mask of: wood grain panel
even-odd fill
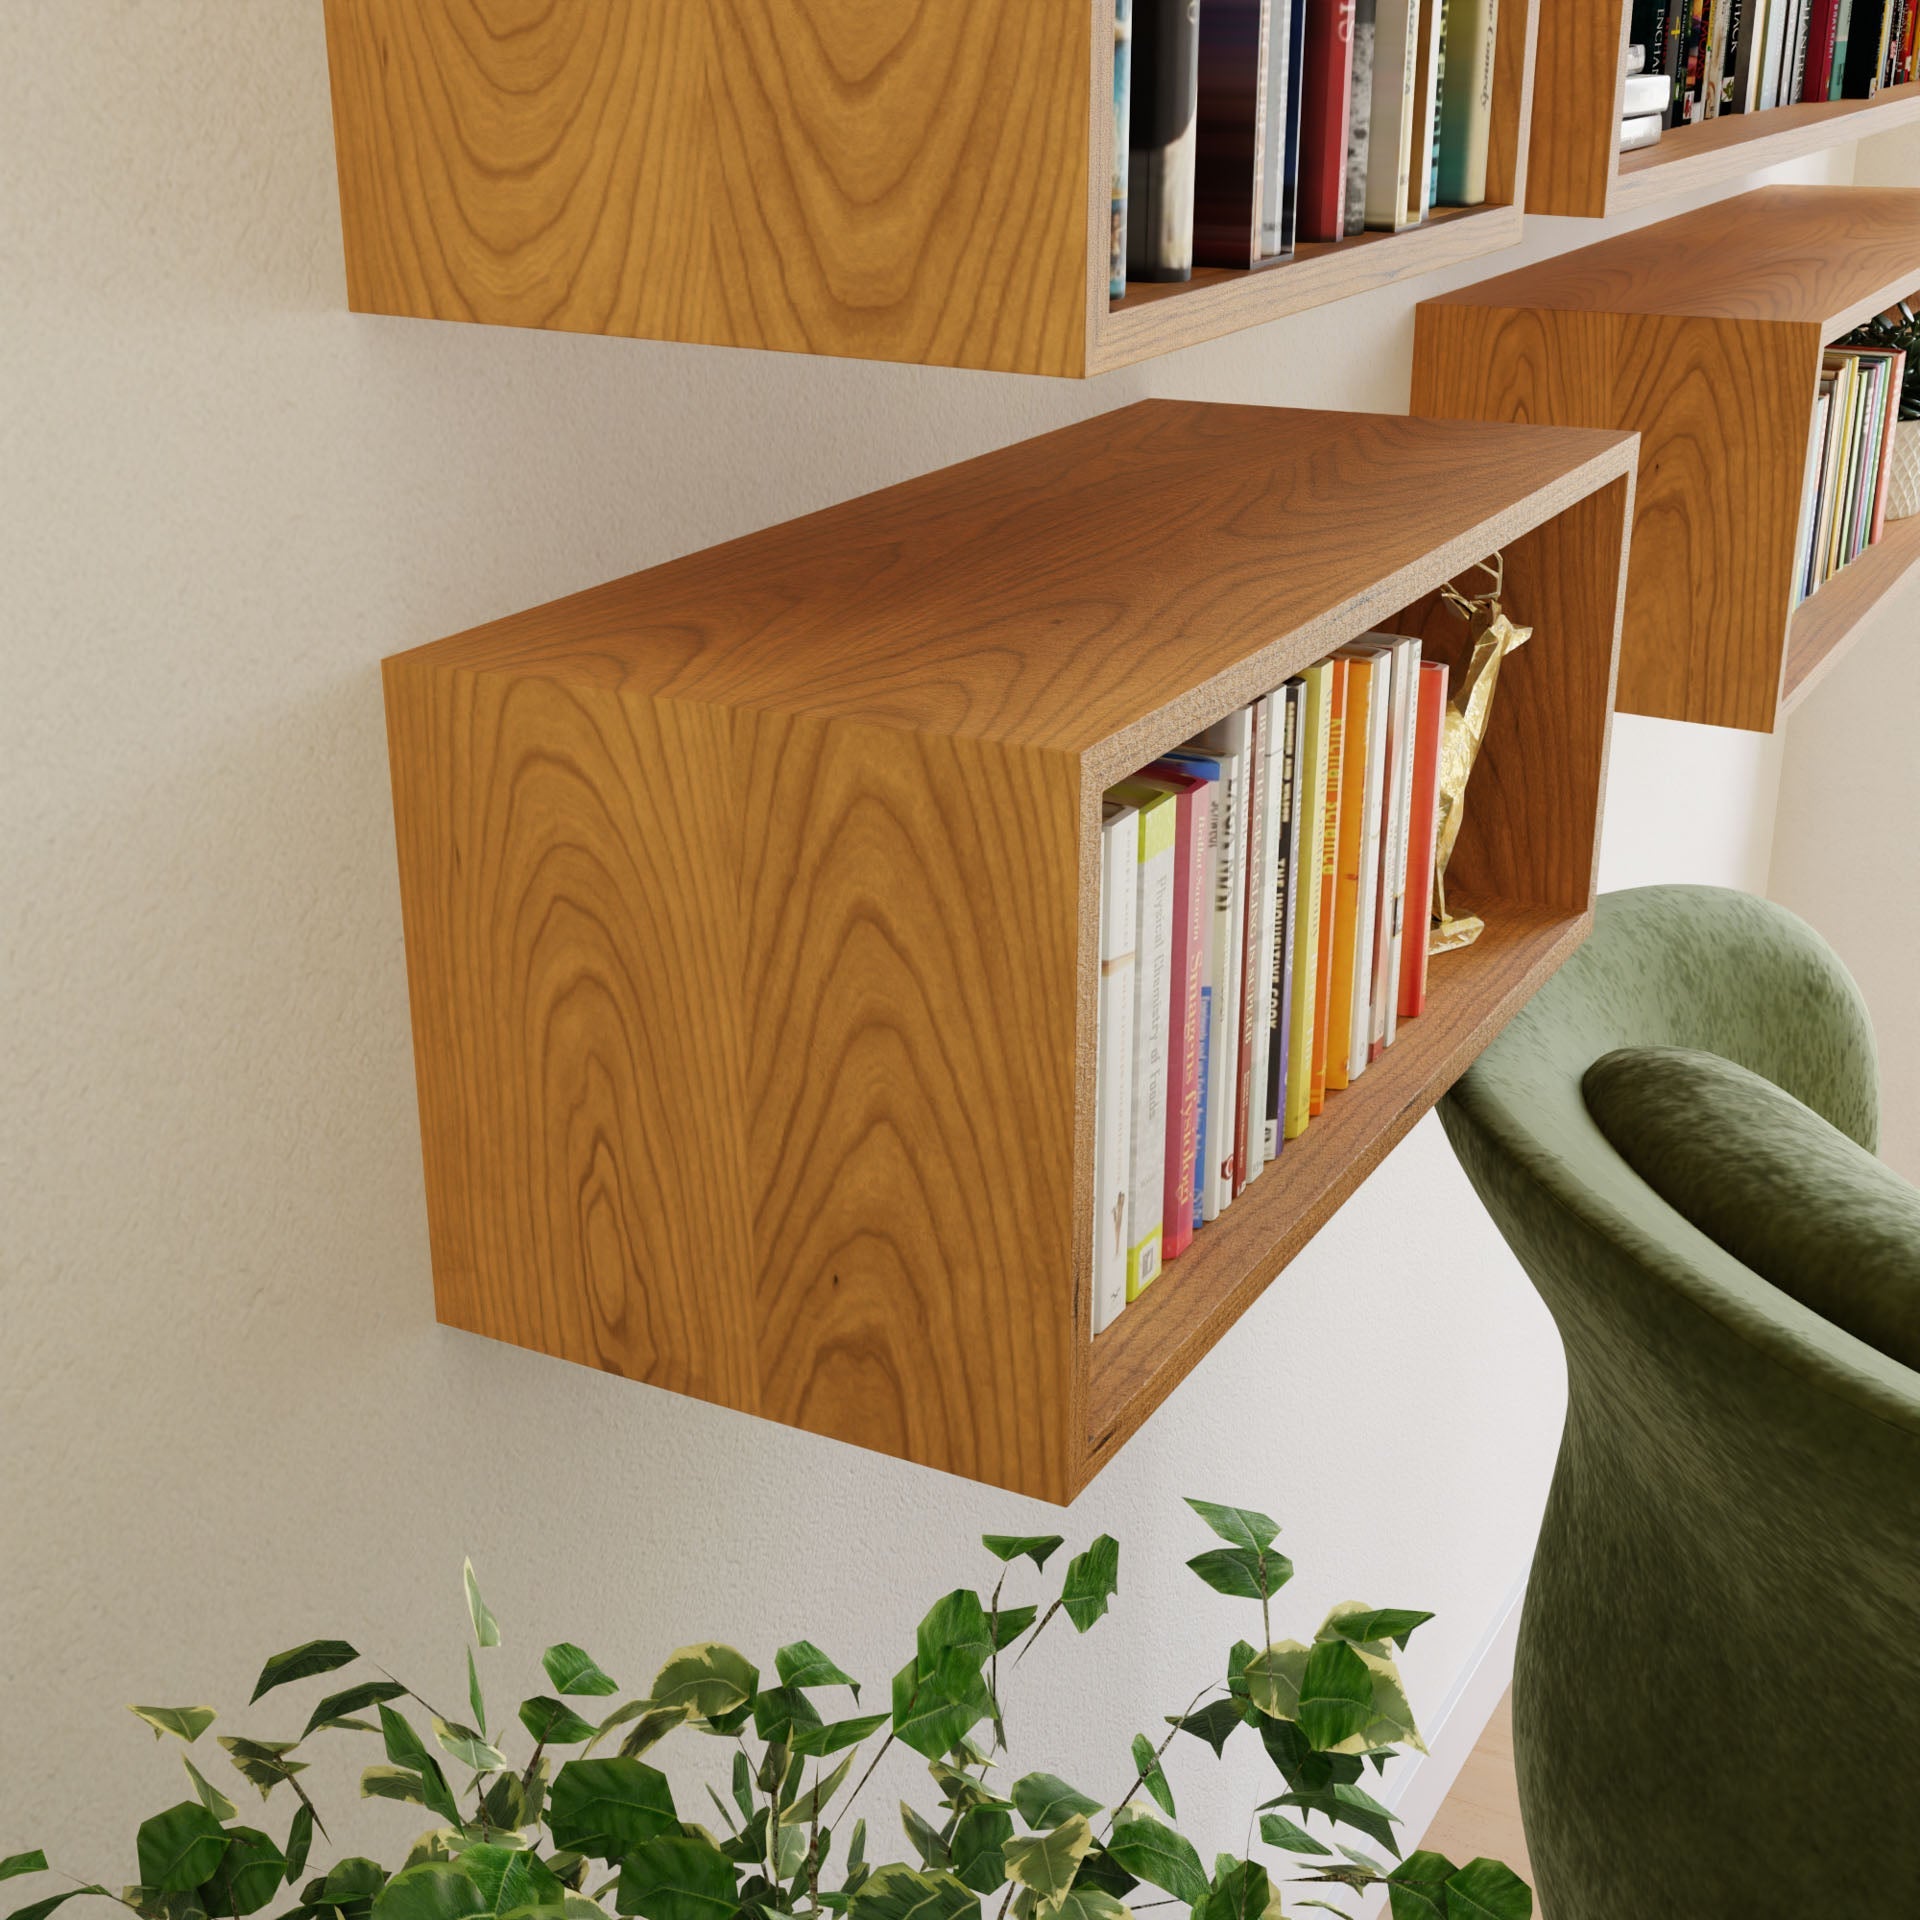
[[[1630,9],[1622,0],[1550,0],[1543,10],[1535,62],[1536,113],[1532,116],[1525,207],[1530,214],[1599,217],[1606,215],[1614,175]]]
[[[746,908],[749,1160],[755,1171],[761,1411],[774,1417],[982,1480],[1065,1500],[1078,1462],[1070,1392],[1072,1347],[1085,1333],[1075,1284],[1073,1177],[1079,918],[1079,773],[1071,759],[848,723],[742,714],[747,831],[742,897]]]

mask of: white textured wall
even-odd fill
[[[569,1635],[637,1686],[677,1642],[720,1636],[761,1655],[801,1631],[877,1682],[897,1666],[924,1601],[981,1571],[973,1534],[1051,1523],[1042,1507],[447,1330],[432,1320],[377,663],[383,654],[1150,393],[1396,410],[1406,405],[1414,298],[1440,281],[1360,299],[1087,385],[351,317],[344,308],[321,26],[314,0],[7,0],[0,12],[0,957],[0,1307],[0,1749],[9,1759],[0,1853],[41,1840],[82,1871],[131,1878],[126,1822],[183,1787],[178,1768],[121,1713],[124,1700],[241,1702],[266,1651],[320,1633],[352,1637],[428,1690],[458,1694],[460,1555],[475,1555],[529,1692],[537,1646]],[[1180,1567],[1205,1541],[1177,1501],[1188,1491],[1270,1506],[1302,1571],[1283,1619],[1349,1596],[1439,1609],[1408,1664],[1430,1722],[1461,1689],[1523,1575],[1556,1443],[1564,1385],[1554,1330],[1427,1121],[1193,1376],[1064,1522],[1124,1540],[1119,1613],[1015,1694],[1022,1756],[1111,1794],[1124,1785],[1126,1739],[1188,1699],[1247,1620]],[[1683,876],[1761,883],[1773,763],[1752,744],[1625,720],[1605,855],[1609,883]],[[1242,1841],[1244,1816],[1195,1744],[1174,1773],[1202,1845]],[[1496,268],[1601,236],[1595,225],[1542,221]],[[410,1830],[406,1811],[377,1807],[361,1834]],[[237,1715],[248,1731],[284,1729],[286,1710]]]

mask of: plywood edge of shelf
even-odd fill
[[[1632,212],[1660,200],[1920,120],[1920,81],[1884,90],[1871,99],[1793,105],[1751,114],[1723,115],[1687,128],[1667,129],[1655,146],[1617,156],[1617,170],[1606,209],[1609,214]]]
[[[1920,516],[1888,522],[1882,539],[1820,587],[1793,612],[1789,625],[1779,709],[1781,718],[1791,712],[1838,661],[1857,634],[1859,627],[1888,599],[1913,583],[1920,570]]]
[[[1189,282],[1131,286],[1125,300],[1097,316],[1086,369],[1091,376],[1511,247],[1521,238],[1522,214],[1518,205],[1491,206],[1441,209],[1422,224],[1393,233],[1368,233],[1335,243],[1302,242],[1291,259],[1253,272],[1201,268]]]
[[[1080,1485],[1092,1479],[1587,935],[1592,914],[1518,903],[1479,902],[1488,930],[1474,947],[1434,959],[1428,1012],[1400,1026],[1397,1042],[1350,1089],[1330,1096],[1325,1111],[1281,1155],[1092,1346],[1088,1385],[1088,1453]]]

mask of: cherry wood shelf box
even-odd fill
[[[1056,1502],[1083,1486],[1581,938],[1589,922],[1635,449],[1622,434],[1148,401],[388,660],[385,685],[437,1308],[441,1321]],[[1451,873],[1491,926],[1478,946],[1434,961],[1430,1010],[1098,1341],[1089,1338],[1100,796],[1108,785],[1358,633],[1401,624],[1453,655],[1465,630],[1434,591],[1496,548],[1505,550],[1509,611],[1540,631],[1508,664]]]
[[[865,0],[565,0],[325,0],[349,299],[356,311],[1074,377],[1094,374],[1512,245],[1520,234],[1536,0],[1501,6],[1487,207],[1445,214],[1417,230],[1301,249],[1295,260],[1257,272],[1202,272],[1187,286],[1139,288],[1116,308],[1108,300],[1112,117],[1112,0],[924,0],[890,9]]]
[[[1544,7],[1538,33],[1536,84],[1539,111],[1532,118],[1524,205],[1528,213],[1596,217],[1635,211],[1673,195],[1709,186],[1829,147],[1869,137],[1920,118],[1920,82],[1882,91],[1872,99],[1793,105],[1752,114],[1723,115],[1688,127],[1664,129],[1656,146],[1621,155],[1617,148],[1632,0],[1565,0]]]
[[[1618,699],[1622,711],[1768,732],[1807,677],[1794,654],[1831,656],[1878,597],[1862,589],[1904,577],[1906,544],[1861,558],[1792,612],[1792,574],[1810,430],[1824,345],[1920,286],[1920,190],[1782,186],[1761,189],[1422,303],[1417,309],[1412,405],[1418,415],[1637,429],[1641,460]]]

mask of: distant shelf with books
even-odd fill
[[[1150,400],[392,658],[384,672],[436,1304],[442,1322],[1006,1488],[1065,1502],[1090,1478],[1578,941],[1589,923],[1634,452],[1631,435]],[[1468,632],[1439,589],[1499,550],[1507,610],[1536,633],[1506,662],[1447,878],[1448,897],[1486,915],[1480,942],[1432,960],[1427,1005],[1097,1338],[1093,1330],[1104,796],[1142,770],[1183,794],[1258,724],[1245,710],[1373,632],[1397,633],[1457,670]]]
[[[1718,0],[1690,9],[1684,0],[1622,0],[1619,6],[1547,8],[1541,20],[1526,202],[1528,212],[1596,217],[1621,213],[1920,119],[1920,20],[1910,0]],[[1644,125],[1630,91],[1654,76],[1669,80],[1669,100],[1650,143],[1621,151],[1625,122]],[[1843,13],[1866,28],[1834,39]],[[1708,77],[1718,63],[1720,85],[1714,95]]]

